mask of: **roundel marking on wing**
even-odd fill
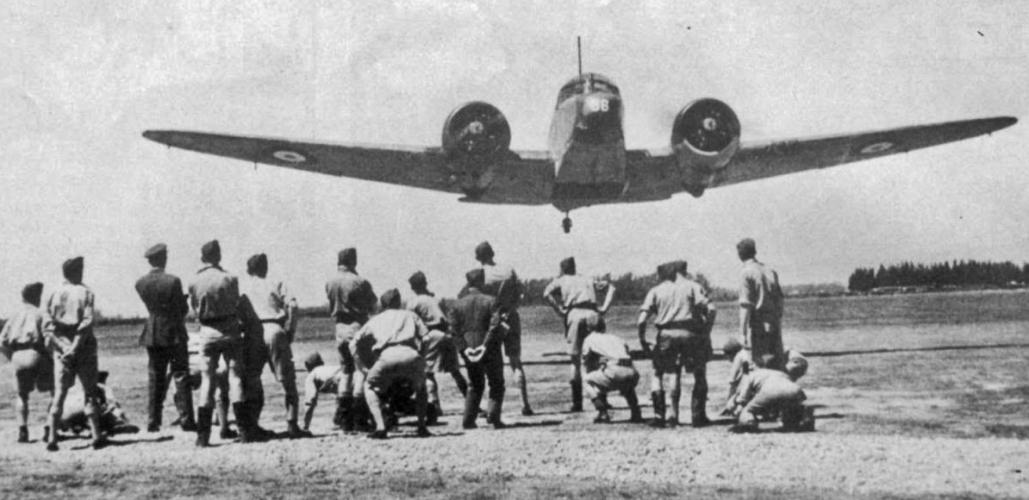
[[[892,142],[888,141],[877,141],[864,146],[859,151],[860,154],[865,155],[871,155],[881,153],[891,149],[896,145]]]
[[[300,149],[286,146],[274,147],[269,148],[265,151],[265,155],[270,156],[273,162],[283,162],[292,164],[315,163],[315,158],[307,152]]]

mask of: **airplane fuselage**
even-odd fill
[[[552,200],[555,207],[563,211],[618,199],[627,189],[626,152],[622,123],[623,113],[622,100],[618,89],[608,78],[592,73],[586,73],[569,81],[560,90],[551,125],[548,146],[555,167]]]

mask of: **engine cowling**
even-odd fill
[[[452,157],[490,157],[504,154],[508,151],[511,140],[511,131],[506,118],[501,111],[489,103],[476,101],[464,104],[456,108],[445,121],[442,134],[442,145],[445,152]]]
[[[738,150],[741,127],[735,112],[724,102],[710,97],[694,101],[683,107],[676,117],[673,126],[671,142],[682,177],[682,182],[686,190],[698,198],[710,183],[714,173],[727,165]]]
[[[508,155],[511,138],[510,127],[503,113],[493,105],[485,102],[475,101],[458,106],[447,118],[443,126],[442,139],[442,147],[447,159],[446,163],[451,172],[450,180],[460,188],[470,200],[480,199],[487,191],[494,178],[497,165]]]

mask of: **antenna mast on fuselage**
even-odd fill
[[[578,73],[581,79],[583,73],[582,70],[581,44],[581,36],[577,36],[577,43],[578,65]]]

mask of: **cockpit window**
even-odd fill
[[[586,73],[570,80],[561,88],[558,98],[558,105],[562,102],[573,95],[585,93],[589,84],[589,90],[595,92],[599,91],[606,92],[610,92],[618,95],[619,91],[618,87],[612,83],[610,79],[602,75],[594,73]]]

